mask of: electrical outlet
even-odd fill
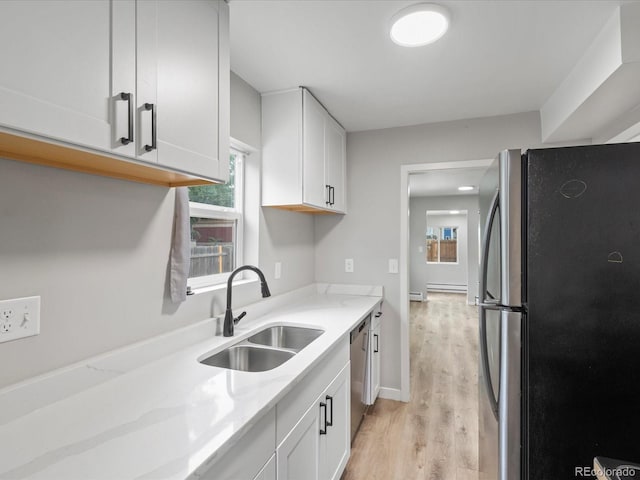
[[[279,279],[281,278],[282,270],[282,266],[281,262],[276,262],[275,265],[274,279]]]
[[[30,336],[38,335],[40,330],[40,296],[35,296],[8,300],[0,301],[0,343]]]
[[[349,273],[353,273],[354,271],[354,260],[352,259],[345,259],[345,272]]]

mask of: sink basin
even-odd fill
[[[295,355],[294,352],[257,347],[246,345],[236,345],[228,348],[218,353],[201,360],[200,363],[211,366],[243,371],[250,372],[260,372],[270,370],[275,368],[282,364]]]
[[[248,338],[248,342],[263,345],[271,347],[288,349],[296,351],[300,351],[323,333],[323,330],[308,328],[288,326],[274,326],[261,331]]]

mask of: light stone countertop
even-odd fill
[[[109,480],[132,479],[176,479],[195,478],[223,454],[313,368],[329,350],[382,300],[381,288],[317,285],[272,301],[276,307],[260,316],[247,317],[235,327],[235,337],[201,337],[204,331],[212,332],[215,319],[210,319],[186,332],[170,334],[69,369],[64,369],[0,391],[0,479],[100,479]],[[266,372],[240,372],[202,365],[197,359],[225,348],[268,326],[281,324],[321,328],[326,332],[283,365]],[[194,343],[183,345],[195,336],[200,338]],[[178,349],[167,354],[171,343]],[[118,364],[118,369],[107,367]]]

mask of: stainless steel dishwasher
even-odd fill
[[[371,319],[371,313],[366,318],[359,323],[350,333],[350,349],[351,371],[351,439],[352,443],[357,432],[366,410],[366,406],[363,400],[363,391],[365,380],[365,370],[368,352],[368,341],[369,327]]]

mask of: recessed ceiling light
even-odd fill
[[[470,191],[474,189],[474,187],[472,186],[461,186],[457,188],[459,189],[457,190],[462,191]]]
[[[460,211],[458,210],[452,210],[448,212],[450,213],[448,214],[455,215],[460,214]]]
[[[426,45],[434,42],[443,36],[448,29],[450,17],[448,11],[443,7],[439,5],[427,3],[420,3],[408,7],[401,10],[392,17],[391,22],[390,35],[392,40],[398,45],[408,47],[414,47]]]

